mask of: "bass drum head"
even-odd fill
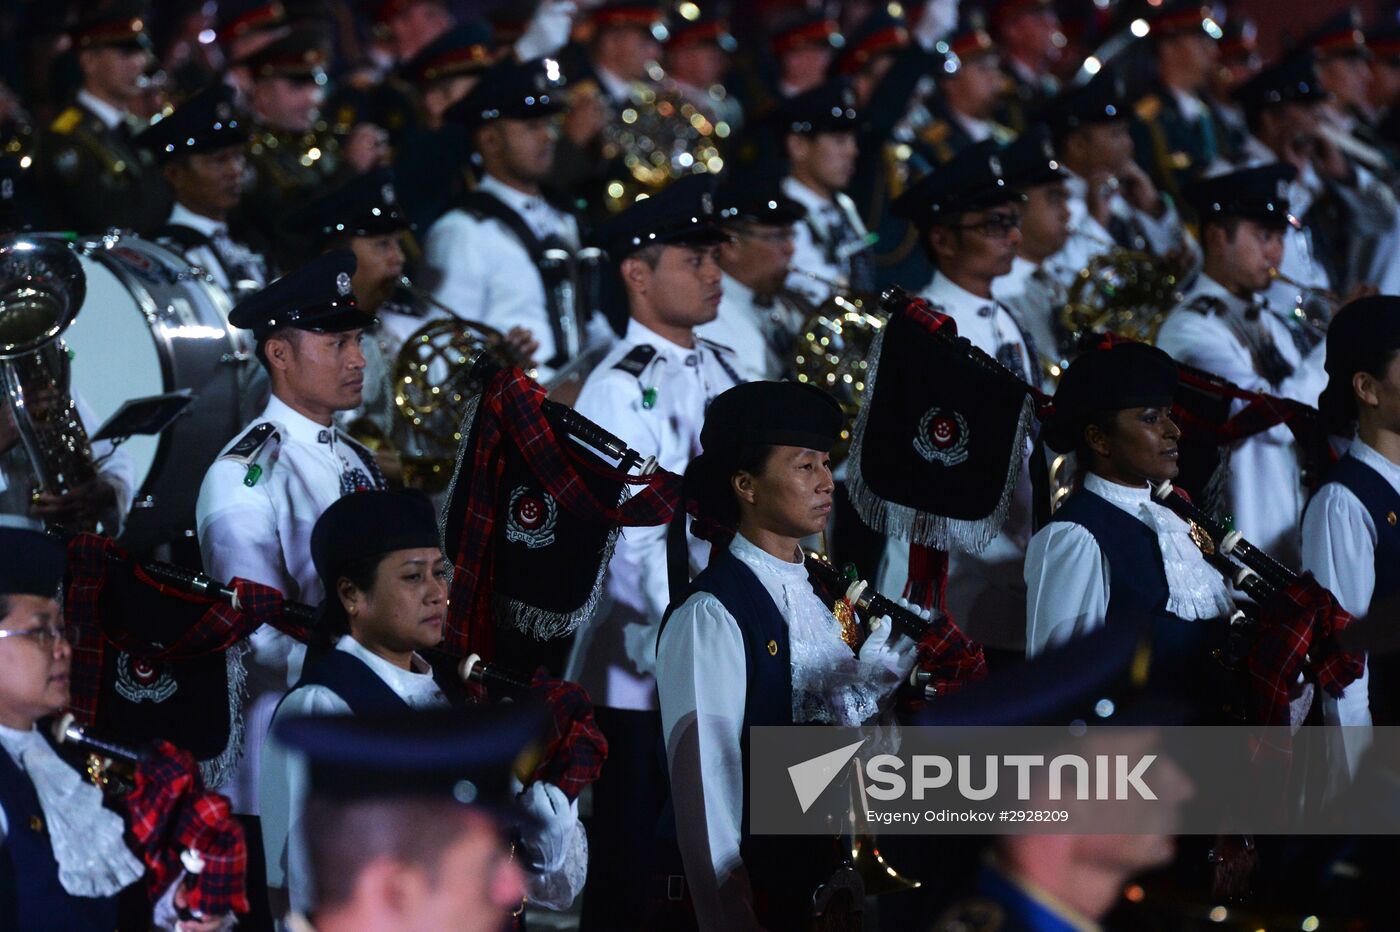
[[[248,364],[226,322],[228,297],[204,276],[192,273],[187,261],[155,244],[130,235],[78,246],[88,283],[83,307],[63,337],[72,355],[72,386],[95,412],[97,422],[87,426],[93,435],[127,400],[189,389],[194,399],[179,418],[158,436],[132,436],[121,447],[134,461],[137,489],[121,542],[141,554],[159,545],[194,534],[196,501],[203,474],[240,427],[240,378]]]

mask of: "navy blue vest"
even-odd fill
[[[1109,563],[1109,603],[1105,623],[1126,622],[1148,622],[1153,630],[1153,681],[1168,682],[1189,678],[1191,698],[1200,701],[1205,709],[1218,707],[1227,689],[1224,668],[1212,660],[1212,651],[1222,645],[1226,627],[1212,620],[1188,621],[1167,611],[1169,590],[1162,556],[1155,531],[1132,515],[1085,488],[1079,488],[1057,509],[1051,521],[1077,523],[1092,534]],[[1179,692],[1184,682],[1174,683],[1171,692]]]
[[[320,657],[305,670],[293,691],[304,686],[319,685],[329,689],[347,703],[353,715],[359,716],[412,711],[410,707],[365,663],[346,651],[332,649]]]
[[[0,750],[0,800],[7,822],[7,830],[0,851],[0,928],[22,930],[26,932],[87,932],[110,932],[117,923],[117,902],[115,897],[98,898],[76,897],[64,890],[58,878],[58,868],[36,792],[29,778],[4,750]]]
[[[1328,476],[1328,482],[1340,483],[1355,495],[1371,517],[1376,530],[1377,542],[1374,556],[1375,584],[1372,602],[1382,599],[1400,589],[1400,527],[1394,519],[1400,512],[1400,496],[1385,478],[1368,465],[1348,454],[1341,459]]]

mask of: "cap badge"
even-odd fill
[[[988,167],[994,177],[999,178],[1002,176],[1002,165],[998,156],[993,155],[988,157]]]
[[[704,192],[701,196],[701,213],[706,216],[712,215],[714,210],[712,196],[710,192]]]
[[[219,102],[215,107],[215,117],[221,121],[229,119],[232,114],[232,107],[226,102]]]
[[[381,197],[384,203],[388,204],[392,204],[396,203],[396,197],[394,188],[391,183],[385,183],[381,188]]]
[[[352,279],[350,274],[346,272],[340,272],[336,278],[336,284],[338,292],[342,296],[346,296],[351,293],[352,285]]]

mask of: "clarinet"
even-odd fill
[[[77,722],[75,716],[70,712],[64,714],[54,721],[51,727],[51,734],[57,744],[80,748],[95,757],[108,758],[118,761],[133,768],[151,757],[146,750],[117,742],[94,734],[85,726]],[[180,882],[187,896],[192,892],[205,865],[202,855],[195,848],[187,848],[181,851],[179,859],[187,874]],[[181,905],[176,911],[181,921],[193,921],[205,918],[202,913]],[[101,769],[99,765],[90,765],[89,774],[94,775]]]

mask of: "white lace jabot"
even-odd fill
[[[1190,529],[1186,522],[1169,509],[1153,501],[1148,486],[1131,487],[1109,481],[1091,472],[1086,472],[1083,487],[1132,515],[1154,531],[1161,551],[1168,588],[1167,611],[1186,620],[1201,620],[1227,616],[1234,611],[1234,604],[1222,575],[1208,564],[1190,535]]]
[[[58,865],[60,883],[70,895],[84,897],[104,897],[114,895],[144,874],[144,867],[125,845],[123,818],[103,807],[101,792],[58,756],[37,730],[21,731],[0,725],[0,745],[26,774],[34,787]]]
[[[856,726],[877,715],[883,692],[878,672],[867,669],[840,637],[840,626],[830,606],[825,604],[812,589],[804,563],[781,560],[756,546],[737,534],[730,545],[730,552],[753,571],[773,599],[788,625],[794,722],[812,722]]]

